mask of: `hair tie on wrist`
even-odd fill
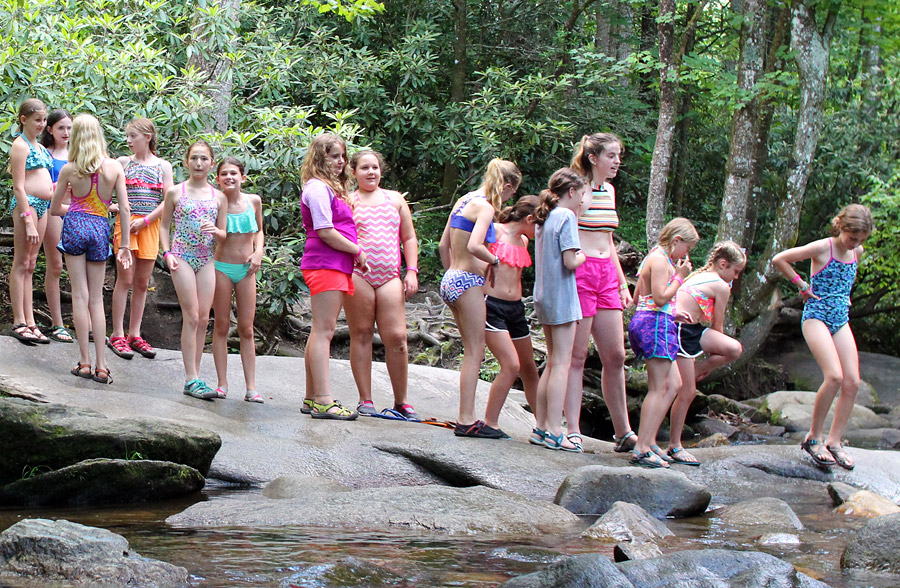
[[[411,271],[417,274],[419,273],[419,269],[417,267],[413,267],[409,266],[405,269],[407,269],[407,271]]]

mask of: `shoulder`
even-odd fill
[[[124,167],[128,165],[128,164],[131,160],[130,157],[126,156],[121,156],[117,158],[116,159],[117,162]]]
[[[173,202],[177,202],[179,197],[180,191],[182,189],[183,183],[179,183],[174,185],[166,191],[165,198],[168,200],[172,200]]]
[[[252,205],[261,205],[261,198],[259,195],[251,193],[244,193],[244,195]]]
[[[27,155],[30,149],[25,140],[20,135],[15,137],[12,143],[10,150],[10,155]]]
[[[384,194],[390,199],[393,204],[399,208],[406,203],[406,202],[403,196],[400,192],[393,190],[383,190]]]
[[[331,192],[326,183],[320,179],[313,177],[308,180],[304,185],[302,191],[303,195],[308,197],[313,196],[321,197],[324,196],[330,196]]]
[[[614,204],[616,200],[616,195],[615,188],[611,183],[607,182],[604,185],[607,192],[609,193],[611,200],[612,200]]]
[[[165,172],[173,173],[173,167],[171,163],[161,158],[157,158],[157,163]]]
[[[101,164],[101,170],[105,173],[114,174],[123,173],[124,169],[122,163],[116,159],[106,158]]]

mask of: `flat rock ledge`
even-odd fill
[[[310,527],[438,532],[453,535],[499,534],[535,535],[544,533],[561,534],[575,534],[584,528],[576,515],[551,503],[537,501],[511,492],[484,487],[457,488],[441,486],[398,486],[339,492],[311,492],[300,498],[269,499],[257,494],[198,503],[180,513],[169,517],[166,522],[177,527],[208,528],[232,526],[251,527],[296,525]]]
[[[186,569],[163,562],[142,557],[130,550],[128,541],[123,537],[107,530],[81,525],[64,520],[26,519],[15,524],[0,534],[0,579],[14,577],[24,578],[33,577],[42,582],[61,581],[82,585],[161,587],[173,587],[188,586],[188,573]]]
[[[900,574],[900,513],[881,516],[872,519],[858,532],[856,536],[847,546],[842,556],[841,563],[841,568],[860,568],[879,573]]]

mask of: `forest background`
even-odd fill
[[[260,321],[279,323],[305,290],[299,269],[304,237],[300,229],[300,165],[310,138],[326,129],[339,134],[355,147],[370,146],[384,153],[389,165],[381,185],[405,192],[413,207],[420,244],[422,279],[436,282],[440,274],[437,246],[451,200],[477,186],[486,162],[497,156],[515,160],[525,175],[519,194],[538,193],[554,170],[569,164],[573,144],[588,132],[613,131],[623,138],[626,158],[615,182],[621,226],[617,235],[644,251],[669,217],[687,216],[704,237],[694,257],[696,266],[715,239],[730,238],[745,244],[752,260],[736,291],[729,320],[752,357],[784,310],[800,306],[793,288],[778,279],[769,262],[778,250],[825,236],[830,219],[845,204],[862,201],[874,210],[877,231],[869,241],[854,293],[853,324],[863,349],[894,354],[900,346],[900,264],[898,214],[900,207],[900,85],[900,9],[894,0],[572,0],[568,1],[480,0],[314,0],[298,1],[196,0],[183,3],[148,0],[0,0],[0,111],[0,149],[8,153],[18,105],[24,97],[38,96],[51,107],[95,114],[104,125],[113,155],[125,154],[124,125],[135,116],[151,117],[160,129],[161,157],[178,163],[189,141],[205,137],[221,152],[245,160],[250,180],[245,189],[263,195],[268,250],[260,278]],[[11,196],[10,181],[0,184],[0,200]]]

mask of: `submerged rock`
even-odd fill
[[[164,461],[91,459],[51,472],[42,473],[8,484],[0,489],[0,506],[70,506],[122,504],[165,500],[199,492],[205,485],[204,477],[196,470],[188,466]]]
[[[730,442],[727,436],[721,433],[715,433],[700,440],[695,446],[699,448],[710,448],[730,445]]]
[[[861,568],[876,572],[896,574],[900,574],[900,514],[891,514],[871,519],[856,535],[846,548],[841,559],[841,568]]]
[[[846,515],[859,517],[872,518],[895,513],[900,513],[900,507],[883,497],[875,493],[865,490],[861,490],[853,493],[840,505],[834,511]]]
[[[160,561],[144,558],[129,550],[129,543],[125,538],[104,529],[90,527],[63,520],[26,519],[17,523],[0,534],[0,576],[36,577],[43,581],[65,581],[79,584],[113,586],[171,587],[188,585],[188,573],[185,569]]]
[[[672,516],[683,517],[698,515],[705,511],[711,499],[710,493],[705,487],[690,480],[683,473],[664,469],[649,470],[636,467],[587,466],[578,469],[567,476],[558,491],[554,502],[577,514],[604,514],[617,502],[622,501],[639,505],[653,516],[660,517]]]
[[[368,587],[389,586],[397,586],[405,583],[407,579],[375,563],[352,557],[347,557],[333,563],[315,565],[290,576],[283,581],[284,586],[362,586]]]
[[[665,524],[654,518],[645,510],[639,506],[621,501],[614,503],[612,507],[589,528],[583,533],[582,537],[601,541],[618,542],[651,541],[674,535]]]
[[[312,476],[282,476],[268,483],[264,488],[262,493],[266,498],[275,499],[303,498],[313,492],[321,492],[325,491],[336,492],[348,491],[351,489],[331,479]]]
[[[788,533],[767,533],[756,539],[756,543],[767,546],[770,545],[798,545],[801,543],[800,539],[797,535]]]
[[[621,573],[616,565],[606,557],[600,554],[584,554],[563,559],[540,571],[514,578],[502,584],[503,588],[634,588],[633,584]]]
[[[714,512],[714,516],[719,518],[728,525],[739,527],[754,526],[765,526],[767,530],[777,530],[786,531],[803,529],[802,523],[788,504],[779,498],[764,497],[724,507]]]

